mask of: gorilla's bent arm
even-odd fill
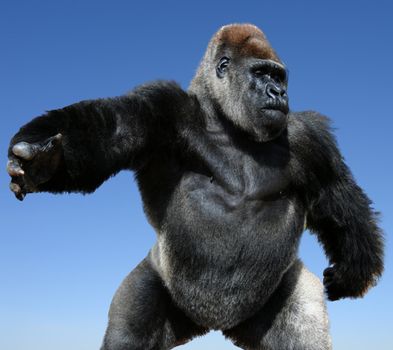
[[[377,215],[371,206],[372,202],[356,183],[349,169],[342,158],[333,135],[328,124],[328,119],[316,113],[305,113],[300,117],[306,125],[306,133],[307,141],[303,144],[312,151],[312,158],[308,174],[311,179],[308,187],[311,192],[311,203],[307,216],[307,225],[309,229],[317,234],[319,240],[323,245],[332,266],[324,270],[324,282],[329,299],[334,300],[345,297],[356,297],[363,296],[369,288],[373,286],[382,273],[383,267],[383,234],[377,224]],[[313,193],[313,184],[317,184]]]
[[[129,94],[119,97],[84,101],[56,110],[50,111],[46,114],[33,120],[21,128],[11,141],[9,149],[9,157],[17,162],[23,162],[23,169],[30,168],[23,176],[14,176],[13,180],[24,193],[15,193],[19,199],[23,199],[25,193],[38,191],[61,192],[92,192],[108,178],[123,169],[137,170],[139,166],[145,162],[154,149],[171,139],[173,120],[168,123],[168,118],[181,114],[180,105],[183,111],[188,104],[189,96],[174,82],[156,82],[141,86]],[[60,160],[53,171],[53,176],[48,176],[49,181],[41,181],[34,177],[34,168],[42,172],[45,167],[49,168],[54,166],[54,155],[44,158],[41,153],[47,152],[53,146],[50,140],[57,134],[61,139]],[[22,157],[16,157],[13,148],[17,143],[24,153],[36,150],[40,153],[28,161]],[[24,150],[23,146],[31,149]]]

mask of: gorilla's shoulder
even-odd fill
[[[295,139],[301,138],[302,141],[307,140],[314,143],[316,142],[324,145],[331,144],[335,144],[336,142],[333,132],[332,124],[330,119],[326,116],[318,112],[314,111],[304,111],[300,112],[293,112],[289,113],[288,118],[288,132],[290,137]]]
[[[157,80],[151,82],[145,83],[137,87],[132,91],[131,91],[129,96],[136,95],[140,104],[143,105],[150,114],[160,118],[160,120],[166,120],[171,123],[177,120],[181,121],[188,120],[188,116],[193,115],[197,109],[198,105],[196,98],[183,89],[176,81]]]
[[[338,164],[342,157],[341,157],[331,123],[329,118],[315,111],[305,111],[301,112],[291,112],[288,117],[288,139],[293,152],[304,161],[308,162],[310,167],[316,169],[320,172],[323,164],[324,166]]]
[[[311,130],[315,131],[322,130],[331,131],[331,120],[326,116],[318,112],[314,111],[302,111],[300,112],[289,112],[288,119],[289,127],[295,127],[299,128],[300,127]]]

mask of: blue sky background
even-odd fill
[[[234,22],[251,22],[263,29],[290,71],[289,93],[292,110],[316,109],[332,118],[340,147],[358,182],[373,200],[377,209],[382,212],[382,225],[387,237],[386,271],[379,285],[362,300],[344,300],[328,304],[335,350],[393,349],[393,306],[392,241],[389,234],[393,231],[392,179],[393,125],[392,105],[393,51],[393,2],[387,1],[200,1],[29,1],[0,1],[0,160],[5,167],[8,141],[20,126],[46,110],[58,108],[85,99],[120,95],[142,82],[159,78],[176,80],[186,89],[213,32],[222,25]],[[155,235],[144,217],[138,192],[130,172],[121,172],[90,196],[41,194],[28,196],[22,204],[8,191],[9,176],[2,170],[0,179],[0,350],[83,350],[98,349],[106,326],[107,313],[112,296],[123,278],[145,256],[155,240]],[[314,237],[305,232],[300,253],[308,267],[319,276],[328,263]],[[218,333],[212,333],[178,349],[224,350],[236,348]]]

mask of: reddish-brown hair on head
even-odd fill
[[[242,57],[254,57],[264,59],[270,59],[279,62],[281,62],[277,55],[261,30],[255,26],[250,24],[233,24],[222,27],[213,38],[213,43],[217,46],[228,46]]]

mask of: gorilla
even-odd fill
[[[187,92],[173,82],[158,81],[143,85],[120,97],[84,101],[56,110],[50,111],[23,126],[10,142],[7,167],[11,180],[10,188],[19,200],[34,192],[72,192],[91,193],[107,179],[122,170],[133,170],[140,190],[146,215],[157,234],[157,240],[147,256],[124,280],[114,296],[109,313],[109,322],[101,350],[146,350],[171,349],[211,330],[219,330],[241,348],[252,350],[325,350],[331,348],[324,294],[331,300],[362,297],[377,281],[383,270],[383,235],[370,200],[356,183],[338,148],[327,118],[315,112],[289,112],[286,68],[261,31],[251,24],[235,24],[222,27],[213,37]],[[330,262],[324,273],[323,286],[298,258],[299,240],[306,227],[316,234]]]

